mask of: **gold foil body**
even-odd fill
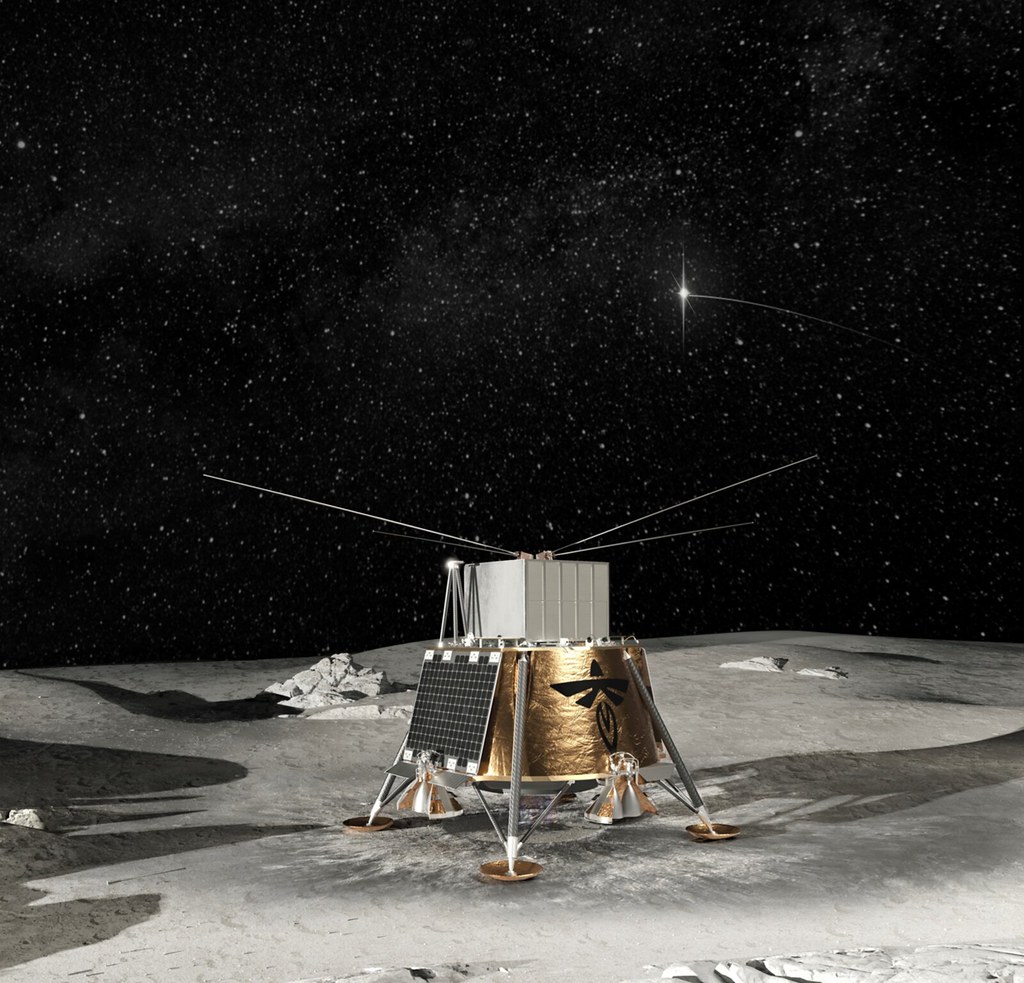
[[[561,781],[605,778],[611,773],[609,755],[617,750],[634,755],[641,767],[658,763],[660,750],[651,720],[623,660],[628,650],[648,686],[649,678],[645,657],[639,646],[546,647],[528,650],[530,665],[523,754],[523,781]],[[517,660],[520,650],[504,649],[502,655],[488,736],[476,781],[510,781]]]

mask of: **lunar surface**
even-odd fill
[[[399,690],[334,709],[282,707],[262,691],[315,665],[325,652],[278,660],[67,667],[0,672],[0,877],[0,980],[243,981],[451,979],[517,981],[711,979],[717,965],[742,980],[804,970],[817,959],[838,979],[1019,979],[1024,923],[1024,653],[1020,645],[777,631],[646,641],[656,699],[715,821],[740,827],[740,837],[719,842],[697,843],[686,832],[694,817],[659,788],[650,792],[659,814],[603,827],[582,820],[590,792],[559,805],[529,841],[525,853],[544,867],[536,879],[514,884],[484,881],[478,867],[502,852],[473,792],[460,796],[466,814],[440,823],[387,808],[396,824],[382,834],[346,835],[342,820],[367,813],[408,724],[424,643],[411,643],[355,654],[359,664],[383,671]],[[742,672],[722,666],[754,659],[785,660],[777,672]],[[921,973],[906,976],[906,953],[924,953]]]

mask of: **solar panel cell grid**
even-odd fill
[[[481,650],[446,650],[426,650],[404,758],[413,761],[419,753],[425,751],[438,755],[448,769],[473,774],[477,772],[483,753],[501,659],[500,652]]]

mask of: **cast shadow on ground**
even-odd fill
[[[887,817],[962,792],[998,785],[1024,778],[1024,729],[980,741],[920,749],[873,752],[831,751],[773,757],[695,771],[693,776],[715,817],[757,802],[794,800],[792,807],[776,804],[770,817],[744,825],[744,840],[781,835],[794,823],[811,821],[826,824],[842,824],[875,817]],[[547,833],[592,829],[592,835],[580,833],[587,852],[600,856],[613,848],[620,827],[594,827],[582,818],[593,794],[584,792],[575,804],[557,808],[536,832],[540,840]],[[472,798],[467,798],[465,815],[436,823],[419,816],[398,818],[391,835],[437,826],[444,837],[488,837],[491,826],[485,814],[476,810]],[[640,842],[677,838],[679,830],[628,820],[622,828],[643,830]],[[690,821],[685,809],[657,788],[649,789],[660,811],[669,817],[681,814]],[[507,814],[501,804],[492,804],[499,827],[504,831]],[[557,848],[563,852],[576,848],[564,843]],[[524,817],[524,829],[532,817]]]
[[[160,802],[173,802],[185,800],[196,800],[201,799],[203,795],[180,795],[176,796],[113,796],[106,798],[95,797],[89,800],[89,805],[124,804],[130,804]]]
[[[129,927],[142,923],[159,911],[160,894],[148,893],[109,898],[79,899],[49,904],[30,904],[40,898],[42,893],[18,886],[9,892],[9,902],[0,905],[0,917],[5,921],[16,919],[16,929],[0,931],[0,969],[17,966],[27,961],[45,957],[64,950],[77,949],[114,937]],[[84,972],[90,967],[90,956],[82,952]]]
[[[4,825],[0,827],[0,848],[26,857],[20,881],[32,881],[91,868],[156,858],[174,858],[177,854],[319,828],[311,825],[267,825],[240,824],[156,829],[141,831],[103,833],[71,837],[45,831]],[[20,884],[6,888],[0,898],[0,925],[9,926],[0,931],[0,968],[111,938],[130,926],[141,923],[158,911],[160,894],[151,893],[109,898],[83,898],[40,905],[46,893]],[[173,876],[190,865],[171,859],[158,871],[126,876],[123,881],[158,883],[158,876]],[[108,886],[122,883],[117,878],[107,881]]]
[[[23,675],[82,687],[134,714],[169,720],[194,723],[210,723],[264,719],[301,713],[302,709],[277,705],[286,697],[276,694],[262,693],[250,698],[210,701],[182,690],[169,690],[144,693],[107,683],[50,676],[18,670]]]
[[[155,858],[173,858],[179,854],[323,828],[320,824],[288,824],[272,825],[242,824],[221,824],[204,826],[181,826],[119,832],[115,831],[63,837],[58,873],[64,874],[100,866],[128,863]],[[63,835],[30,829],[28,840],[45,846],[45,839]],[[53,873],[42,874],[31,868],[24,880],[34,880]],[[37,852],[44,857],[46,851],[41,846]],[[177,862],[169,866],[181,866]],[[137,879],[144,880],[145,874]]]
[[[867,869],[922,885],[941,884],[948,873],[948,855],[963,839],[963,821],[940,805],[927,817],[930,843],[924,855],[917,851],[922,817],[909,811],[966,792],[995,789],[1024,778],[1024,734],[1023,730],[980,741],[904,751],[856,752],[841,750],[767,758],[696,770],[693,776],[716,820],[741,826],[741,837],[711,844],[693,842],[683,830],[694,818],[662,789],[649,789],[661,814],[601,827],[583,819],[593,793],[580,793],[575,801],[556,807],[552,824],[542,823],[524,851],[545,866],[544,876],[523,887],[537,903],[608,907],[612,903],[635,905],[640,897],[668,903],[709,890],[721,894],[723,884],[739,904],[787,891],[795,868],[799,871],[801,896],[827,897],[862,886]],[[503,851],[473,795],[459,796],[467,813],[442,823],[386,809],[397,822],[382,834],[308,838],[281,866],[261,878],[292,879],[315,896],[340,899],[356,893],[385,902],[397,896],[437,899],[438,891],[475,892],[473,899],[486,905],[496,885],[479,877],[479,863],[502,857]],[[1006,866],[1005,851],[976,848],[960,862],[961,869],[983,873]],[[858,852],[858,836],[875,837],[874,823],[859,832],[843,826],[879,816],[888,827],[881,846]],[[504,830],[508,815],[496,796],[490,803],[500,830]],[[808,852],[792,846],[816,823]],[[774,848],[784,835],[791,843]]]
[[[898,653],[890,653],[874,651],[869,651],[851,650],[853,654],[861,655],[884,661],[923,663],[939,665],[943,664],[942,660],[921,656]]]
[[[9,809],[54,805],[65,806],[83,800],[113,798],[219,784],[239,780],[248,773],[246,768],[229,760],[71,744],[45,743],[0,737],[0,802]]]
[[[873,752],[831,751],[775,757],[694,771],[693,777],[715,813],[724,813],[760,800],[794,798],[794,808],[777,812],[769,825],[762,826],[754,835],[777,835],[791,822],[810,820],[837,824],[901,812],[958,793],[1024,779],[1024,729],[980,741],[920,749]],[[446,833],[486,832],[490,825],[484,813],[475,811],[439,824]],[[541,829],[580,819],[594,792],[580,795],[578,811],[560,806],[542,825]],[[651,791],[668,815],[676,811],[678,804],[657,789]],[[500,828],[504,829],[506,813],[500,806],[495,813]],[[524,825],[528,825],[532,817],[524,817]]]
[[[790,813],[793,821],[811,820],[823,823],[842,823],[900,812],[955,794],[1024,778],[1024,729],[980,741],[919,749],[872,752],[832,751],[774,757],[728,766],[701,769],[694,774],[698,787],[719,784],[709,804],[722,813],[760,799],[792,796],[801,803]],[[785,811],[772,821],[771,830],[776,833],[785,828]],[[818,809],[808,806],[807,802],[824,804]]]

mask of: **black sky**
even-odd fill
[[[637,536],[756,518],[752,527],[590,554],[612,562],[614,628],[644,635],[784,627],[930,637],[1020,639],[1019,156],[1019,5],[898,2],[695,4],[657,1],[643,5],[356,3],[83,5],[7,4],[0,36],[3,137],[0,153],[0,357],[3,367],[3,664],[317,654],[431,635],[439,626],[446,547],[376,536],[378,524],[204,480],[204,471],[519,549],[543,550],[815,452],[821,458],[629,530]],[[689,290],[802,311],[888,342],[760,308],[693,299],[683,340],[677,286],[684,252]]]

